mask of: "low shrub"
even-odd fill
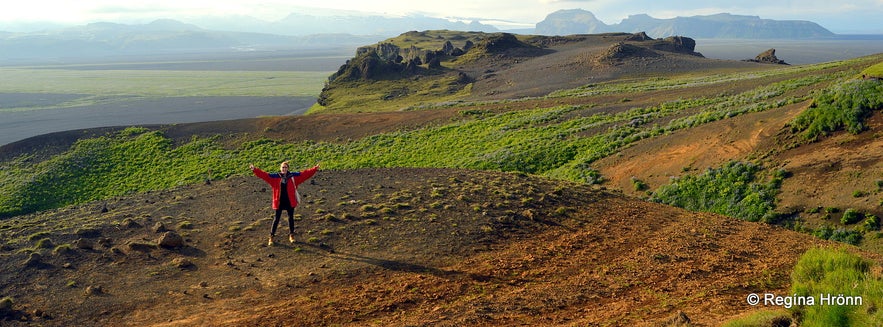
[[[854,230],[849,230],[842,228],[835,229],[829,225],[825,225],[812,232],[812,235],[821,239],[835,241],[854,245],[858,245],[861,241],[863,237],[861,232]]]
[[[854,209],[851,209],[851,208],[844,211],[843,215],[840,220],[842,224],[847,225],[853,224],[858,222],[862,220],[865,216],[860,212]]]
[[[756,327],[779,326],[790,326],[792,320],[791,313],[784,309],[780,309],[776,310],[760,310],[747,316],[730,320],[721,325],[724,327]]]
[[[652,194],[651,201],[672,205],[690,210],[712,212],[726,215],[749,221],[772,220],[774,216],[775,200],[779,183],[772,182],[766,183],[759,181],[760,166],[749,163],[731,162],[718,169],[711,169],[698,176],[688,175],[673,179],[670,184],[662,186]]]
[[[862,227],[865,232],[869,232],[879,230],[880,226],[879,218],[877,216],[873,215],[867,215],[864,223]]]
[[[815,248],[809,250],[802,255],[791,274],[791,289],[794,296],[812,298],[814,301],[813,305],[799,305],[791,308],[795,316],[800,317],[799,326],[871,326],[883,321],[883,311],[868,308],[879,308],[883,303],[883,277],[878,269],[872,269],[872,263],[843,249],[836,250],[830,249]],[[822,302],[824,297],[835,298],[845,300],[846,306]]]
[[[833,87],[823,92],[814,99],[810,107],[795,118],[790,124],[792,131],[801,133],[802,137],[806,140],[812,141],[823,135],[836,131],[844,129],[850,133],[857,134],[867,128],[865,121],[870,115],[873,110],[877,110],[883,108],[883,83],[873,80],[850,80]]]

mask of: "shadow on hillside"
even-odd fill
[[[370,264],[388,270],[411,273],[424,274],[429,274],[434,276],[451,280],[464,278],[468,278],[477,281],[484,282],[496,279],[492,276],[483,275],[451,270],[447,270],[429,266],[404,262],[400,261],[374,258],[361,255],[336,251],[326,246],[315,245],[311,244],[304,244],[302,245],[322,251],[313,252],[321,255],[332,258]]]
[[[196,257],[201,258],[206,257],[207,253],[204,251],[198,248],[190,246],[185,246],[177,250],[179,254],[190,257]]]

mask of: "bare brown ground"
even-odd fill
[[[883,117],[877,112],[869,122],[869,129],[857,135],[842,132],[823,138],[818,142],[808,144],[781,153],[775,157],[793,176],[787,179],[782,187],[781,201],[779,205],[789,211],[801,212],[816,223],[834,224],[845,209],[851,208],[880,216],[883,212],[879,207],[883,201],[883,193],[877,182],[883,179],[883,141],[880,137],[883,126]],[[838,208],[840,214],[836,213],[828,220],[824,219],[824,210],[816,214],[808,214],[806,210],[819,207],[828,208]]]
[[[671,177],[697,173],[709,168],[715,168],[733,160],[745,160],[760,153],[776,148],[776,136],[782,132],[788,122],[806,107],[807,103],[800,103],[768,111],[740,116],[673,133],[641,142],[615,155],[598,161],[595,166],[610,180],[614,187],[636,195],[641,194],[633,188],[631,180],[634,177],[649,184],[651,189],[668,183]]]
[[[10,248],[1,258],[3,266],[13,268],[3,275],[3,294],[14,296],[23,321],[4,321],[7,325],[180,326],[331,326],[387,326],[434,325],[442,326],[589,325],[653,325],[683,310],[697,326],[715,326],[725,318],[753,310],[743,299],[755,291],[787,294],[789,274],[798,256],[809,247],[823,243],[811,237],[762,224],[748,223],[712,214],[699,214],[590,189],[586,186],[500,173],[423,169],[384,169],[380,170],[324,171],[303,187],[306,204],[298,210],[297,243],[290,244],[280,237],[272,248],[265,245],[270,213],[264,183],[256,178],[240,178],[111,200],[108,213],[97,212],[101,204],[95,203],[17,218],[33,221],[34,227],[3,232],[6,240],[41,231],[40,224],[58,220],[97,222],[104,245],[44,256],[42,266],[24,266],[25,254]],[[156,240],[159,234],[151,230],[158,221],[186,237],[184,249],[142,248],[136,244]],[[49,237],[59,244],[87,236],[76,236],[77,228],[52,232]],[[98,285],[100,294],[85,291]]]

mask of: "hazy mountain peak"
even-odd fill
[[[548,15],[546,19],[536,24],[536,34],[553,35],[597,33],[605,32],[608,26],[597,18],[592,12],[581,9],[569,9],[565,10],[558,10]],[[568,31],[573,33],[562,33]]]
[[[826,37],[835,36],[832,32],[817,24],[809,21],[762,19],[758,16],[734,15],[729,13],[662,19],[652,17],[647,14],[636,14],[630,15],[618,24],[607,25],[600,21],[590,12],[579,9],[574,10],[560,10],[548,15],[544,20],[536,24],[536,33],[546,35],[560,35],[611,32],[621,32],[632,33],[644,31],[649,35],[656,38],[679,35],[701,38],[779,38],[784,39]]]
[[[192,24],[188,24],[177,20],[171,19],[159,19],[151,22],[145,25],[146,28],[150,30],[178,31],[193,31],[202,30],[202,28]]]

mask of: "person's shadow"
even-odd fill
[[[298,244],[305,247],[302,251],[337,259],[365,263],[389,270],[403,272],[421,274],[427,274],[451,280],[463,278],[467,278],[482,282],[490,281],[497,278],[491,276],[469,273],[453,270],[447,270],[429,266],[393,260],[381,259],[355,254],[337,251],[325,244],[320,245],[308,243],[302,243],[298,242]]]

